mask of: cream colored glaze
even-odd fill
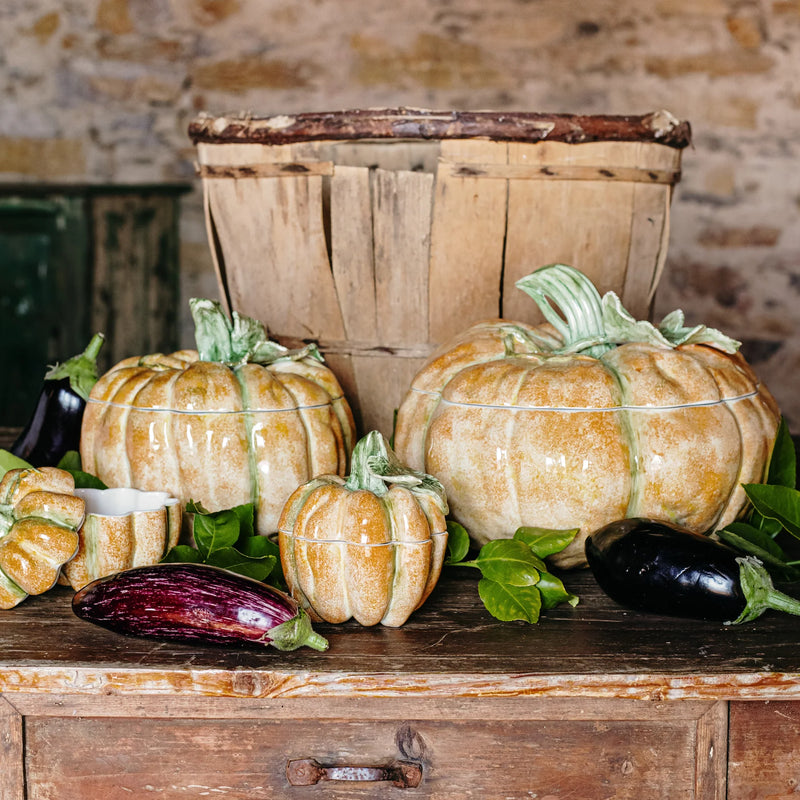
[[[338,476],[323,476],[297,489],[289,499],[281,517],[279,541],[284,574],[291,592],[315,620],[338,623],[354,618],[364,626],[379,624],[394,627],[404,624],[410,615],[424,603],[438,580],[446,551],[446,522],[442,512],[432,501],[396,484],[382,497],[365,490],[349,490]]]
[[[412,467],[429,473],[444,483],[452,516],[465,526],[478,546],[491,539],[510,537],[520,525],[581,529],[573,544],[550,561],[563,568],[585,566],[584,543],[587,536],[603,525],[626,516],[647,516],[666,519],[701,532],[727,524],[741,514],[746,499],[740,483],[762,481],[780,415],[774,400],[741,356],[731,356],[707,346],[693,345],[671,349],[642,344],[626,344],[609,351],[600,360],[583,356],[545,356],[532,347],[527,355],[508,355],[502,344],[501,322],[488,322],[474,326],[432,357],[416,377],[398,412],[395,448],[398,456]]]
[[[77,553],[62,569],[62,582],[67,582],[77,591],[92,581],[130,568],[155,564],[176,544],[180,534],[182,513],[180,501],[164,492],[148,492],[127,488],[110,489],[76,489],[76,494],[86,502],[86,517],[79,531],[79,543]]]
[[[63,564],[73,557],[78,547],[78,528],[83,522],[85,511],[84,501],[74,495],[74,480],[68,472],[52,467],[43,467],[39,469],[10,469],[0,482],[0,503],[7,507],[10,525],[0,539],[0,609],[11,609],[29,595],[42,594],[56,583]]]
[[[156,354],[122,361],[102,376],[93,389],[84,417],[80,448],[84,468],[111,486],[166,491],[185,503],[192,499],[212,511],[255,502],[257,532],[264,534],[274,533],[285,500],[297,486],[317,474],[345,472],[354,434],[352,415],[333,372],[319,362],[287,361],[266,367],[247,363],[236,373],[225,365],[199,361],[196,352],[187,350],[167,355]]]

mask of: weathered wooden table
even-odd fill
[[[61,587],[0,614],[0,800],[72,800],[134,798],[387,798],[391,797],[566,800],[617,798],[624,800],[788,800],[800,796],[800,619],[771,613],[740,627],[638,614],[621,609],[598,589],[589,571],[566,573],[565,582],[582,602],[546,612],[538,625],[496,622],[482,607],[472,571],[448,568],[427,604],[400,629],[364,628],[355,623],[314,626],[331,641],[328,652],[220,649],[123,637],[79,620],[70,610],[72,591]],[[14,440],[9,430],[0,428],[0,447]]]
[[[70,612],[71,591],[60,587],[0,615],[0,799],[13,800],[157,797],[313,798],[317,797],[542,798],[726,798],[734,800],[796,797],[800,784],[800,628],[797,619],[770,613],[742,627],[674,620],[624,611],[601,593],[588,572],[567,574],[567,585],[581,597],[580,605],[547,611],[538,625],[497,622],[480,605],[475,576],[462,569],[448,569],[429,602],[400,629],[316,625],[331,640],[328,652],[218,649],[123,637],[81,621]]]

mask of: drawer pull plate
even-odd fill
[[[290,786],[304,786],[313,785],[321,781],[385,782],[389,782],[397,788],[413,788],[419,786],[422,776],[421,765],[411,762],[397,761],[385,766],[324,765],[312,758],[291,760],[287,763],[286,774]]]

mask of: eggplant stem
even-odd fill
[[[307,646],[318,651],[324,651],[328,649],[329,643],[324,637],[312,629],[310,618],[304,610],[298,609],[296,616],[291,619],[276,626],[267,632],[266,637],[275,648],[284,651],[293,650],[303,646]]]
[[[753,556],[748,556],[735,559],[740,564],[740,582],[746,601],[745,607],[738,618],[727,624],[737,624],[753,620],[760,616],[767,610],[771,609],[800,616],[800,601],[776,589],[768,572],[760,560]]]

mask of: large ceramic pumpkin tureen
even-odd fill
[[[276,531],[283,504],[298,485],[319,474],[345,474],[354,438],[353,416],[336,378],[312,346],[293,352],[268,339],[262,323],[234,312],[230,321],[215,301],[196,299],[190,301],[198,349],[124,359],[99,378],[91,392],[82,423],[80,451],[84,469],[100,478],[108,487],[130,487],[147,491],[164,491],[186,503],[191,499],[212,512],[251,502],[255,504],[257,532],[267,534]]]
[[[705,325],[686,329],[681,311],[668,315],[659,327],[631,318],[612,291],[602,297],[583,273],[563,265],[549,265],[516,283],[538,304],[547,321],[539,327],[501,320],[478,323],[439,349],[419,372],[398,411],[395,446],[398,456],[411,467],[433,475],[444,484],[452,516],[466,527],[477,544],[512,535],[520,525],[581,530],[572,544],[552,561],[561,568],[585,565],[584,541],[593,531],[619,518],[641,516],[671,521],[701,533],[721,528],[739,515],[747,502],[741,484],[762,482],[780,417],[776,403],[738,352],[738,343]]]

